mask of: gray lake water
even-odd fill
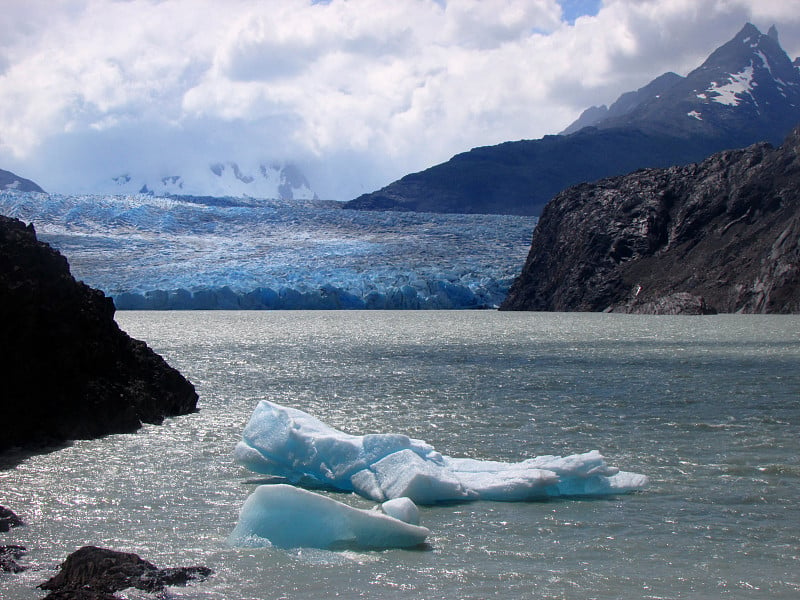
[[[0,543],[26,544],[28,571],[19,575],[0,574],[0,598],[7,600],[42,598],[33,587],[51,576],[66,554],[88,543],[136,553],[162,567],[203,564],[216,571],[209,581],[170,589],[170,599],[377,598],[473,599],[494,598],[798,598],[800,587],[800,316],[657,317],[620,315],[421,311],[405,312],[122,312],[116,319],[132,336],[143,339],[194,382],[200,395],[200,412],[131,434],[81,442],[51,454],[33,457],[0,474],[0,504],[11,507],[30,524],[0,536]],[[446,455],[514,461],[541,454],[568,454],[598,449],[613,466],[650,475],[651,485],[642,493],[596,500],[568,499],[529,503],[478,502],[421,508],[421,523],[432,530],[428,549],[365,552],[231,548],[225,541],[257,477],[233,463],[231,450],[260,398],[300,408],[349,433],[401,432],[426,440]],[[372,503],[348,494],[331,495],[360,508]],[[126,598],[149,598],[134,590]]]

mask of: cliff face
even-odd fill
[[[800,313],[800,127],[777,149],[762,143],[744,149],[719,153],[700,163],[666,169],[646,169],[631,174],[573,187],[557,195],[546,207],[534,233],[529,257],[500,309],[556,311],[605,311],[666,314],[715,312]]]
[[[0,365],[0,377],[3,387],[0,397],[0,451],[16,446],[30,446],[137,430],[143,422],[159,423],[167,416],[189,413],[196,410],[197,396],[192,385],[142,342],[132,339],[119,329],[114,319],[114,303],[102,293],[76,281],[70,274],[66,259],[46,244],[37,241],[33,227],[0,215],[0,345],[3,355]]]

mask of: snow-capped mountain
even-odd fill
[[[271,164],[255,163],[247,165],[231,161],[186,167],[179,172],[162,175],[124,173],[113,176],[101,187],[105,192],[115,194],[148,194],[158,196],[188,196],[243,197],[290,200],[309,200],[317,198],[305,176],[294,164]]]
[[[630,95],[623,95],[608,111],[608,115],[589,124],[601,128],[633,126],[649,131],[685,136],[698,135],[741,139],[743,144],[759,140],[780,142],[800,119],[800,72],[780,46],[777,30],[774,26],[764,35],[753,24],[746,24],[735,37],[712,53],[704,63],[684,78],[671,73],[663,75],[639,91],[635,102],[624,102]],[[668,85],[655,85],[666,81]]]
[[[731,40],[715,50],[702,65],[684,77],[669,72],[636,91],[624,94],[610,107],[591,107],[564,132],[570,135],[547,136],[537,140],[522,140],[474,149],[421,172],[409,174],[383,188],[350,201],[345,206],[356,209],[475,213],[538,214],[554,195],[570,186],[649,167],[665,167],[699,161],[718,151],[766,141],[778,146],[800,120],[800,60],[793,63],[780,46],[777,31],[773,26],[766,35],[749,23]]]

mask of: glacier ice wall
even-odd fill
[[[0,193],[0,213],[34,223],[40,238],[60,250],[68,258],[74,276],[112,296],[118,309],[463,309],[496,307],[503,300],[528,251],[535,218],[499,215],[457,215],[343,210],[338,203],[309,200],[255,200],[250,198],[156,197],[144,195],[70,196],[4,191]]]

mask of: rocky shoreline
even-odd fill
[[[0,214],[0,347],[6,350],[0,368],[3,385],[0,432],[0,468],[9,468],[32,453],[47,452],[73,440],[134,431],[146,423],[160,423],[167,417],[196,412],[198,396],[192,384],[141,341],[135,340],[120,330],[114,320],[115,304],[102,293],[72,278],[66,258],[36,238],[34,227]],[[116,592],[131,587],[159,593],[168,585],[184,585],[192,580],[205,578],[212,572],[204,566],[161,570],[138,556],[95,547],[85,547],[69,555],[58,575],[39,586],[50,591],[47,600],[114,600]],[[12,543],[0,546],[0,576],[9,576],[26,570],[22,560],[28,549]],[[0,533],[25,525],[12,510],[0,506]]]
[[[203,566],[196,566],[161,569],[133,553],[128,553],[92,546],[85,546],[68,555],[58,573],[36,587],[50,592],[43,600],[119,600],[115,593],[132,587],[150,593],[163,593],[167,586],[184,586],[193,581],[202,581],[212,575],[212,570]],[[16,574],[25,571],[26,567],[19,562],[28,550],[23,545],[0,545],[0,578],[5,573]],[[0,533],[25,524],[10,510],[0,505]]]

